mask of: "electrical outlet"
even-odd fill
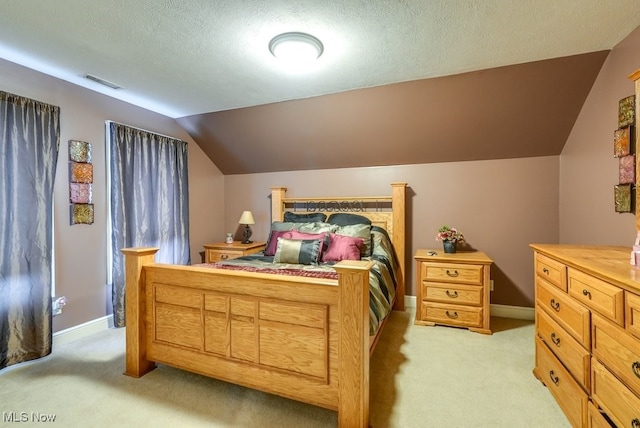
[[[63,297],[53,297],[52,300],[52,315],[55,316],[60,315],[62,312],[62,307],[66,305],[67,301],[66,297],[62,296]]]
[[[490,291],[494,291],[494,280],[490,280]]]

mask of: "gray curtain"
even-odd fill
[[[46,104],[0,91],[0,370],[10,365],[43,357],[51,352],[52,333],[51,329],[52,255],[53,220],[52,215],[53,191],[60,136],[59,107]]]
[[[156,134],[116,123],[110,123],[111,189],[112,259],[112,295],[114,319],[114,325],[119,328],[125,325],[124,259],[120,249],[130,247],[159,247],[156,262],[176,264],[190,264],[187,159],[187,142]]]

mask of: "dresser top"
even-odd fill
[[[621,287],[636,292],[640,292],[640,267],[635,266],[630,263],[631,247],[615,246],[558,245],[548,244],[530,244],[531,248],[541,253],[549,256],[565,264],[576,268],[607,281],[612,282]]]
[[[484,252],[478,251],[458,251],[455,253],[446,253],[441,249],[417,249],[414,258],[417,260],[429,261],[448,262],[471,263],[491,264],[493,261]]]

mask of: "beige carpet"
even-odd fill
[[[139,380],[124,376],[124,329],[111,329],[55,349],[54,354],[39,361],[0,371],[0,426],[121,427],[267,427],[281,428],[335,427],[337,418],[334,412],[225,383],[162,365]],[[423,327],[413,325],[413,312],[392,314],[371,362],[371,423],[374,428],[399,427],[566,427],[570,426],[549,392],[531,373],[534,363],[533,326],[531,322],[498,318],[492,318],[493,336],[487,336],[449,327]],[[50,413],[55,416],[55,423],[36,422]],[[11,418],[27,420],[23,423],[10,422]]]

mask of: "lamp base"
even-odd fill
[[[249,244],[253,242],[249,238],[251,237],[252,233],[252,231],[249,225],[245,225],[245,228],[243,232],[243,241],[240,243],[245,244]]]

